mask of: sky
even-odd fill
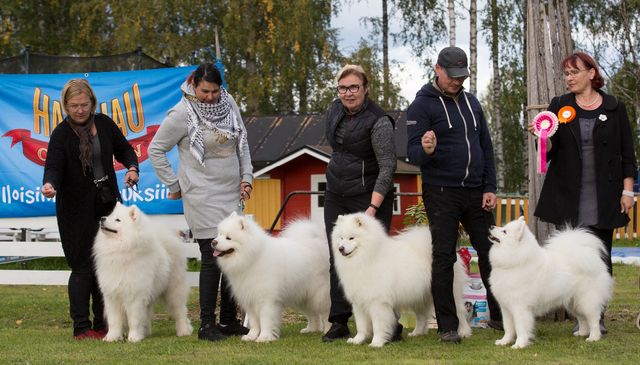
[[[339,29],[339,43],[343,54],[347,54],[356,49],[360,39],[368,37],[369,31],[359,20],[364,17],[379,17],[382,13],[382,2],[378,0],[363,0],[341,5],[341,12],[332,21],[332,27]],[[389,58],[398,62],[398,66],[393,66],[391,71],[395,80],[399,82],[401,89],[401,95],[410,103],[415,97],[416,92],[428,81],[425,75],[425,71],[411,53],[410,49],[399,44],[394,44],[390,38],[389,51]],[[486,44],[483,34],[479,32],[477,45],[478,53],[477,61],[478,79],[477,84],[478,96],[485,94],[492,74],[490,55],[490,47]],[[460,7],[456,12],[458,15],[456,19],[456,45],[461,48],[469,55],[469,25],[468,12]],[[390,28],[391,32],[399,30],[398,20],[394,20],[393,7],[389,5],[390,17]],[[447,40],[437,45],[433,52],[435,58],[439,50],[449,45]],[[483,9],[485,1],[481,0],[478,3],[478,9]],[[469,87],[468,79],[463,86]],[[465,19],[461,19],[459,15],[464,15]],[[404,71],[400,71],[398,67],[402,67]],[[380,38],[379,43],[381,47],[382,40]]]

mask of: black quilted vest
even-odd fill
[[[383,110],[367,98],[365,102],[365,107],[356,115],[347,115],[343,106],[339,99],[335,100],[329,108],[325,117],[326,123],[326,137],[332,147],[333,151],[326,173],[327,183],[327,190],[343,196],[350,196],[372,192],[379,172],[379,168],[371,142],[371,131],[377,120],[386,115]],[[344,119],[343,123],[347,123],[342,145],[336,141],[335,134],[338,124]],[[387,116],[393,123],[393,118]]]

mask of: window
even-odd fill
[[[318,194],[317,197],[318,195],[317,207],[320,208],[324,208],[324,200],[325,196],[322,194]],[[317,191],[326,191],[326,187],[327,183],[325,182],[319,182],[317,186]]]
[[[400,184],[398,183],[394,183],[394,189],[393,187],[394,192],[393,211],[393,215],[401,215],[401,210],[400,195],[396,195],[400,193]]]

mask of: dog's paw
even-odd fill
[[[369,348],[370,347],[378,348],[383,347],[386,342],[387,341],[381,340],[374,340],[369,344]]]
[[[589,332],[588,329],[584,329],[586,330],[580,330],[573,332],[573,335],[579,337],[585,337],[589,336]]]
[[[516,342],[510,347],[513,349],[519,349],[527,347],[530,344],[529,341],[524,341],[516,340]]]
[[[460,329],[458,331],[458,335],[463,338],[467,338],[471,336],[472,335],[472,331],[470,327],[466,327],[468,328]]]
[[[188,327],[183,327],[178,329],[176,333],[177,336],[179,337],[186,336],[190,336],[193,332],[193,327],[190,325],[186,326]]]
[[[300,330],[301,335],[302,334],[305,334],[310,333],[317,332],[317,331],[313,329],[308,326]]]
[[[135,343],[139,342],[144,339],[144,336],[141,334],[133,333],[129,333],[127,340],[128,342]]]
[[[495,345],[502,346],[504,346],[509,344],[512,342],[508,339],[503,338],[495,341]]]
[[[257,338],[257,336],[255,336],[250,333],[246,335],[243,335],[241,338],[242,341],[255,341]]]
[[[421,333],[420,331],[415,330],[411,332],[407,335],[410,337],[415,337],[423,335],[425,333]]]
[[[108,333],[103,339],[103,341],[108,342],[115,342],[120,341],[124,338],[123,337],[122,335],[116,335]]]
[[[588,342],[593,342],[597,341],[601,339],[601,335],[600,333],[596,334],[597,333],[593,333],[585,340]]]
[[[360,334],[355,334],[357,335],[353,337],[348,339],[347,342],[347,343],[359,345],[365,342],[365,336]]]
[[[260,335],[256,340],[256,342],[262,342],[260,343],[267,342],[271,342],[277,340],[278,337],[271,335]]]

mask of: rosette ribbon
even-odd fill
[[[557,116],[553,113],[549,111],[544,111],[537,114],[534,118],[533,124],[534,126],[534,133],[538,138],[537,168],[537,172],[542,174],[546,173],[546,163],[547,165],[546,157],[547,139],[555,134],[559,124]]]

